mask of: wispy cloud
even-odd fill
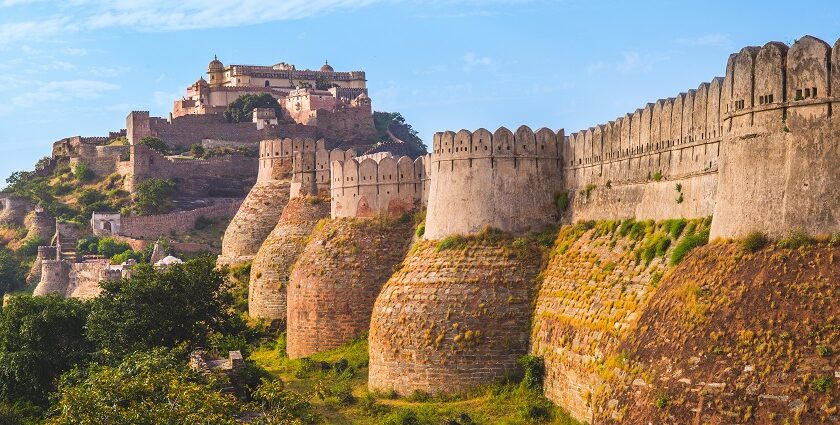
[[[708,34],[703,36],[679,38],[673,41],[677,44],[685,46],[701,46],[724,47],[728,47],[730,44],[729,34],[721,34]]]
[[[639,73],[643,73],[651,71],[655,63],[667,60],[669,59],[667,55],[662,55],[642,53],[635,51],[625,51],[620,54],[622,58],[612,63],[598,62],[590,64],[585,68],[588,74],[592,74],[607,70],[608,71],[612,70],[622,74]]]
[[[75,80],[40,82],[28,82],[34,89],[11,96],[8,101],[0,106],[0,113],[52,102],[70,102],[76,100],[89,100],[99,98],[106,92],[117,90],[119,86],[107,82],[92,80],[79,79]]]
[[[490,57],[484,56],[480,56],[473,52],[468,52],[461,57],[462,62],[467,68],[471,68],[479,66],[486,66],[493,65],[494,61]]]

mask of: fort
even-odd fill
[[[528,353],[545,360],[544,395],[579,419],[597,423],[649,423],[662,418],[651,400],[666,391],[682,395],[667,412],[670,423],[723,423],[744,415],[731,400],[746,400],[766,417],[777,412],[827,417],[803,384],[816,370],[840,376],[831,360],[815,359],[813,341],[797,340],[803,352],[780,374],[768,364],[762,374],[749,374],[756,357],[742,357],[690,342],[691,338],[742,340],[739,330],[724,328],[728,321],[761,320],[751,309],[795,327],[790,318],[772,311],[776,301],[830,315],[831,299],[808,304],[791,295],[785,284],[837,289],[836,246],[743,252],[729,242],[758,230],[773,240],[805,234],[823,240],[840,232],[840,42],[831,45],[807,35],[789,46],[775,42],[747,47],[728,57],[723,74],[682,93],[648,103],[624,116],[575,132],[530,127],[445,131],[432,136],[432,154],[409,157],[388,142],[364,152],[359,141],[368,135],[367,118],[344,118],[371,114],[363,72],[337,73],[327,66],[318,71],[299,71],[287,63],[266,67],[209,65],[209,81],[199,80],[176,105],[168,121],[137,112],[129,116],[126,147],[89,148],[81,138],[59,143],[55,151],[73,158],[117,158],[113,169],[125,176],[128,188],[149,177],[176,179],[189,196],[245,199],[155,218],[95,214],[90,223],[95,233],[143,237],[186,229],[199,217],[236,212],[224,235],[219,264],[251,263],[248,306],[250,316],[286,330],[288,357],[298,358],[334,348],[368,333],[370,391],[457,394],[507,378],[522,370],[516,361]],[[74,254],[74,230],[58,223],[54,245],[40,248],[41,282],[35,292],[94,297],[98,281],[127,273],[125,269]],[[201,160],[163,156],[134,141],[149,134],[184,142],[259,143],[257,157],[233,156]],[[271,93],[291,122],[259,110],[253,123],[225,124],[218,120],[223,106],[241,93]],[[15,199],[6,197],[0,220],[20,222]],[[684,263],[672,260],[680,246],[691,248],[716,239],[688,255]],[[785,331],[781,347],[793,347],[793,339],[812,338]],[[698,363],[716,371],[715,377],[702,376]],[[107,172],[105,159],[90,168]]]

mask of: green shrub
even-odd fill
[[[83,189],[80,193],[77,199],[79,204],[83,206],[87,206],[95,203],[104,201],[104,195],[98,191],[90,189]]]
[[[426,402],[431,399],[431,395],[423,390],[415,389],[406,399],[413,402]]]
[[[176,191],[176,185],[174,181],[157,179],[148,179],[138,184],[136,190],[135,201],[135,205],[139,213],[147,215],[152,214],[160,214],[168,212],[172,209],[171,199],[174,195]]]
[[[421,223],[417,228],[415,232],[416,236],[419,238],[423,237],[423,236],[425,232],[425,223]]]
[[[676,219],[671,222],[669,229],[669,233],[671,237],[676,240],[681,236],[688,222],[684,219]]]
[[[827,394],[830,393],[833,387],[833,376],[825,375],[812,379],[809,386],[814,391]]]
[[[654,404],[657,408],[662,409],[663,409],[668,406],[668,405],[670,401],[669,397],[666,395],[660,395],[654,400]]]
[[[831,356],[833,352],[831,348],[825,345],[819,345],[817,348],[817,354],[821,357],[827,357]]]
[[[138,144],[146,146],[164,155],[169,154],[169,146],[162,140],[155,137],[148,136],[141,138]]]
[[[43,239],[39,238],[28,238],[19,246],[17,250],[17,254],[29,257],[37,255],[38,247],[46,245],[46,243]]]
[[[87,182],[92,180],[95,178],[95,174],[87,165],[83,164],[77,164],[74,170],[74,174],[77,180],[81,182]]]
[[[558,210],[561,214],[565,212],[569,205],[569,196],[567,192],[562,192],[555,194],[555,204]]]
[[[619,235],[623,237],[627,236],[630,230],[633,226],[635,222],[636,221],[632,218],[628,218],[621,223],[618,229],[618,231]]]
[[[742,241],[741,244],[743,250],[749,252],[756,252],[763,248],[768,242],[766,235],[761,232],[757,231],[750,232]]]
[[[463,247],[467,242],[467,238],[462,235],[450,235],[439,241],[436,247],[436,251],[440,252],[441,251],[449,249],[455,249]]]
[[[788,236],[779,241],[777,244],[778,248],[795,249],[814,243],[814,240],[806,234],[802,232],[793,232]]]
[[[657,182],[662,181],[663,175],[661,171],[657,171],[653,174],[652,179]]]
[[[216,222],[215,220],[207,218],[203,216],[200,216],[195,222],[193,227],[197,230],[202,230],[207,228],[215,224]]]
[[[545,371],[545,367],[543,358],[538,356],[527,355],[519,358],[518,361],[523,370],[523,378],[521,384],[527,388],[538,390],[542,388],[542,385]]]
[[[134,251],[130,249],[123,252],[117,254],[111,257],[111,264],[122,264],[126,262],[130,259],[133,259],[139,262],[143,261],[144,257],[142,252]]]
[[[704,230],[704,231],[686,236],[679,242],[673,250],[671,255],[670,264],[675,265],[679,264],[686,255],[692,250],[697,247],[708,243],[709,234],[708,230]]]
[[[99,240],[97,246],[97,252],[98,254],[110,259],[116,255],[131,250],[130,244],[124,242],[120,242],[110,237],[106,237]]]

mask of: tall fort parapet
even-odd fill
[[[430,156],[422,156],[414,160],[407,156],[403,156],[397,159],[389,155],[380,155],[378,159],[370,157],[351,158],[343,161],[337,160],[330,163],[331,174],[331,218],[352,217],[372,217],[382,215],[395,216],[424,206],[428,197]]]
[[[561,143],[564,138],[562,129],[557,133],[548,129],[541,129],[535,134],[530,128],[522,126],[514,133],[503,127],[492,133],[486,130],[435,133],[431,160],[430,187],[425,235],[426,239],[439,239],[450,234],[477,233],[488,225],[506,231],[521,232],[531,229],[537,230],[556,221],[558,217],[553,198],[554,194],[562,189],[561,164]]]
[[[329,152],[323,139],[318,140],[305,138],[266,139],[260,142],[257,183],[253,186],[231,222],[224,235],[219,263],[232,264],[253,259],[268,235],[277,224],[284,207],[290,198],[309,193],[318,194],[318,181],[322,181],[322,191],[328,191],[329,177]],[[344,151],[338,151],[344,158]]]

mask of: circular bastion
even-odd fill
[[[254,318],[264,319],[275,325],[281,324],[285,325],[287,313],[286,308],[286,292],[290,270],[304,248],[307,240],[318,221],[329,216],[330,203],[318,197],[299,197],[290,200],[285,206],[277,224],[260,247],[252,263],[249,286],[249,315]]]
[[[263,242],[276,225],[283,209],[289,199],[290,185],[288,181],[271,180],[267,181],[258,181],[248,194],[227,228],[222,241],[222,251],[218,260],[218,264],[234,264],[252,260]]]
[[[535,279],[539,271],[542,256],[534,241],[483,234],[475,237],[419,242],[403,263],[403,267],[391,277],[377,298],[372,314],[369,339],[370,351],[369,386],[371,390],[390,391],[406,394],[419,390],[431,393],[458,393],[480,385],[489,384],[516,373],[518,358],[527,354],[532,311],[537,287]]]
[[[404,259],[413,236],[414,226],[409,214],[398,218],[379,217],[370,219],[346,218],[330,220],[316,230],[291,272],[287,294],[288,298],[287,349],[290,358],[297,358],[336,348],[369,330],[372,308],[377,296],[397,265]]]

